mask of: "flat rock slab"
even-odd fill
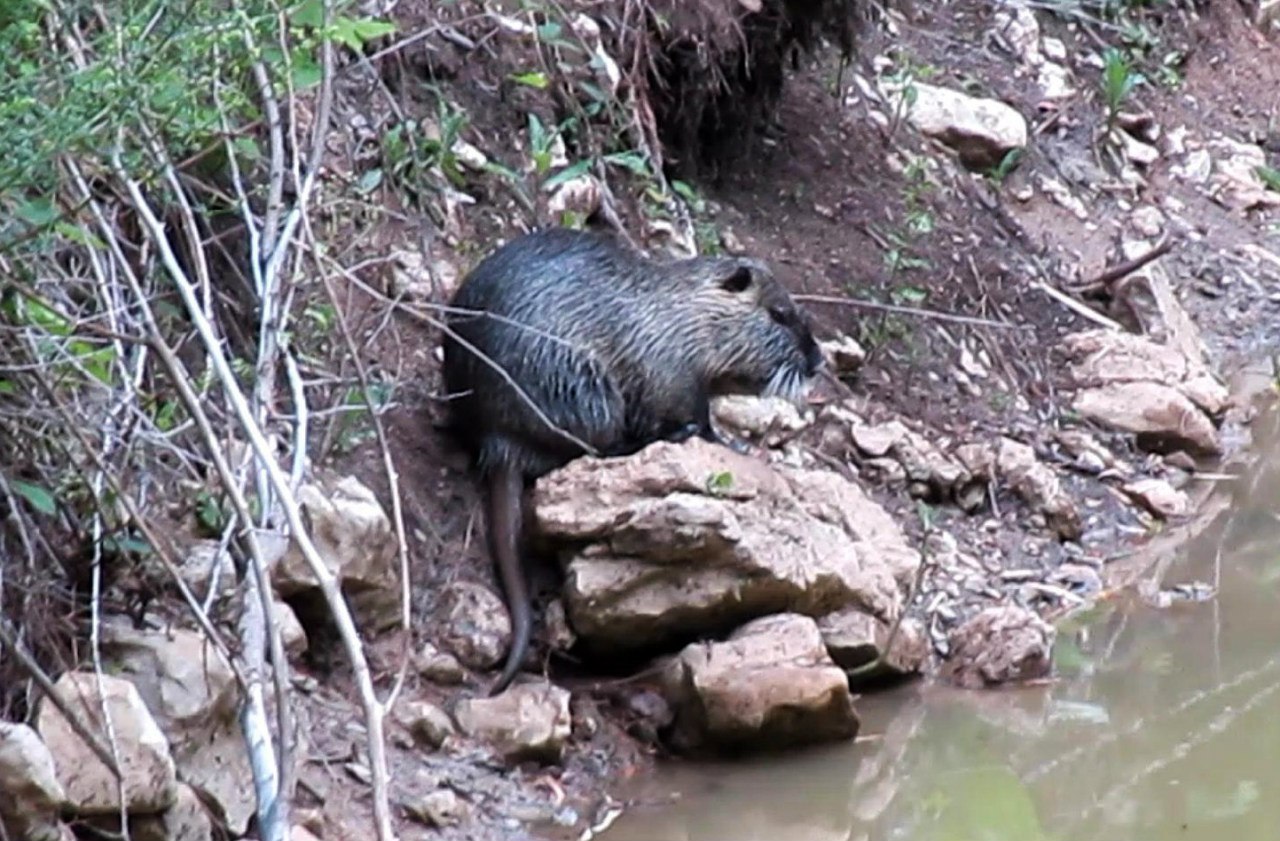
[[[166,632],[138,631],[120,624],[103,625],[103,654],[113,673],[132,682],[168,743],[179,777],[209,799],[233,833],[244,834],[257,807],[252,787],[244,783],[252,777],[252,770],[237,716],[239,696],[232,671],[201,634],[176,628]]]
[[[657,443],[629,458],[581,458],[539,481],[533,497],[539,538],[558,549],[566,567],[565,602],[574,632],[590,647],[635,650],[723,632],[753,618],[785,611],[817,617],[851,606],[890,622],[901,610],[904,590],[919,563],[919,554],[908,545],[897,523],[856,485],[829,471],[779,467],[698,439],[681,444]]]
[[[944,669],[944,675],[958,686],[975,689],[1039,679],[1048,676],[1052,666],[1052,650],[1056,637],[1056,630],[1030,610],[1014,605],[1003,605],[986,608],[952,631],[949,638],[952,653]]]
[[[460,730],[467,736],[490,745],[509,760],[559,761],[571,732],[570,692],[544,681],[514,685],[496,697],[462,699],[454,710],[454,717]]]
[[[28,838],[41,841],[60,838],[59,811],[67,799],[64,790],[56,775],[54,761],[48,748],[33,729],[24,724],[0,722],[0,807],[0,838]]]
[[[672,742],[678,749],[760,750],[854,738],[859,725],[845,672],[831,661],[815,620],[794,613],[762,617],[743,626],[722,643],[689,645],[664,671],[664,693],[675,714]]]
[[[1156,343],[1145,337],[1106,330],[1092,330],[1073,334],[1063,339],[1063,348],[1069,360],[1068,373],[1076,391],[1072,408],[1086,418],[1109,427],[1145,436],[1162,447],[1181,447],[1199,454],[1216,455],[1223,451],[1214,418],[1227,408],[1229,392],[1200,360],[1192,358],[1173,347]]]
[[[164,811],[175,803],[177,796],[176,770],[167,741],[132,683],[122,678],[72,670],[63,674],[54,685],[57,694],[103,745],[111,745],[103,713],[109,720],[118,764],[123,776],[123,794],[129,812],[150,814]],[[87,816],[118,813],[121,787],[110,770],[81,740],[54,705],[45,700],[38,705],[37,728],[54,758],[58,780],[62,783],[69,801],[80,815]]]

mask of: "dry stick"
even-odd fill
[[[107,243],[137,301],[145,323],[152,337],[147,343],[160,358],[173,379],[182,400],[207,442],[216,465],[242,523],[252,524],[247,502],[239,490],[239,486],[225,459],[217,438],[190,384],[189,375],[165,343],[141,286],[124,256],[113,231],[96,201],[90,201],[90,206]],[[196,619],[227,662],[250,701],[241,711],[246,715],[250,714],[256,681],[251,683],[228,653],[207,617],[164,552],[162,546],[130,499],[112,477],[111,482],[131,516],[153,546],[191,608]],[[271,747],[269,736],[253,741],[254,731],[246,731],[251,760]],[[245,536],[255,571],[266,569],[251,529]],[[136,204],[141,198],[135,183],[126,178],[117,153],[113,161],[117,174],[126,185],[134,190],[132,197]],[[66,161],[67,165],[83,194],[91,197],[83,178],[73,161]],[[74,434],[81,437],[91,458],[96,456],[75,424],[69,424]],[[150,219],[155,220],[149,206],[139,205],[139,215],[150,214]],[[193,291],[186,303],[198,313]],[[176,262],[166,240],[167,254]],[[57,397],[50,392],[50,398],[57,402]]]
[[[30,569],[34,566],[35,550],[31,542],[26,523],[22,516],[22,508],[18,505],[15,496],[2,470],[0,470],[0,497],[4,502],[9,513],[6,519],[11,521],[21,543],[26,559],[26,568]]]
[[[1033,286],[1060,303],[1067,308],[1086,319],[1113,330],[1124,331],[1123,325],[1098,312],[1042,281],[1034,281]]]
[[[127,512],[151,545],[202,629],[233,673],[242,689],[248,687],[244,674],[231,656],[227,647],[188,587],[165,547],[121,485],[117,477],[107,471],[106,476]],[[82,173],[73,161],[67,160],[65,164],[85,198],[112,255],[141,305],[141,311],[149,330],[156,336],[161,334],[140,286],[98,202],[94,200]],[[213,441],[211,428],[180,364],[165,344],[146,337],[128,337],[129,341],[145,344],[165,362],[189,411],[194,406],[193,416]],[[74,422],[48,382],[41,378],[38,383],[62,415],[73,435],[77,435],[89,457],[100,469],[104,469],[96,460],[96,454],[79,426]]]
[[[848,306],[899,314],[915,315],[936,320],[1015,330],[1029,330],[1034,329],[1029,325],[1020,325],[972,316],[959,315],[921,308],[884,304],[842,297],[807,294],[797,294],[792,297],[798,301],[803,301]]]
[[[316,249],[309,249],[329,299],[339,314],[337,320],[340,332],[347,346],[361,385],[361,392],[369,412],[378,439],[392,504],[392,515],[397,537],[400,566],[402,607],[402,629],[407,643],[411,632],[411,593],[409,579],[410,569],[402,503],[397,472],[391,456],[391,449],[380,414],[373,404],[368,373],[345,318],[341,314],[337,295]],[[410,661],[409,648],[407,644],[392,689],[382,703],[384,711],[390,711],[402,689]],[[304,222],[305,229],[310,234],[310,219]]]
[[[1172,250],[1175,244],[1171,238],[1167,236],[1147,252],[1132,259],[1123,262],[1103,272],[1094,278],[1077,286],[1073,287],[1073,291],[1084,292],[1104,288],[1115,281],[1138,270]]]
[[[62,715],[73,731],[118,780],[122,778],[121,771],[112,754],[88,728],[60,695],[56,692],[53,682],[34,659],[22,648],[12,630],[9,619],[0,614],[0,646],[7,648],[49,701]]]
[[[292,760],[292,716],[288,678],[288,664],[284,652],[270,587],[270,579],[247,507],[238,510],[246,527],[244,534],[250,557],[251,574],[245,594],[245,610],[240,623],[245,658],[250,667],[250,679],[246,688],[247,703],[242,709],[242,722],[259,793],[259,816],[264,836],[271,841],[283,841],[287,831],[288,801],[281,798],[287,766]],[[277,761],[268,726],[261,679],[263,642],[271,650],[274,667],[272,672],[277,700],[277,721],[280,756]],[[156,140],[148,135],[148,142],[172,190],[179,194],[183,192],[172,164]],[[204,263],[204,254],[196,241],[193,245],[198,266]],[[260,482],[259,495],[264,501],[264,517],[268,507],[265,502],[268,498]],[[189,212],[189,205],[183,203],[178,210],[183,214]],[[210,438],[208,445],[213,449],[218,443]],[[188,221],[189,229],[195,229],[195,220]],[[233,478],[229,484],[238,485]]]
[[[112,166],[128,191],[166,271],[180,293],[214,365],[214,372],[255,453],[266,469],[271,485],[279,497],[293,536],[308,566],[316,577],[325,600],[333,615],[352,667],[369,730],[367,739],[374,786],[374,807],[379,841],[394,841],[389,803],[386,794],[387,772],[382,711],[376,699],[369,667],[351,614],[334,577],[313,543],[303,521],[299,505],[289,486],[288,479],[275,461],[269,443],[255,421],[250,407],[221,349],[221,345],[211,325],[195,304],[194,291],[164,233],[164,227],[144,198],[139,185],[128,176],[117,155]]]
[[[288,812],[293,760],[292,719],[287,658],[284,653],[266,564],[259,562],[256,551],[250,550],[255,559],[245,595],[245,610],[241,620],[241,634],[246,645],[246,658],[254,674],[241,724],[250,749],[262,832],[271,841],[282,841],[288,830]],[[274,333],[268,329],[276,309],[275,298],[271,291],[274,275],[263,271],[258,231],[253,224],[253,215],[242,183],[236,154],[228,140],[227,152],[233,180],[251,245],[251,269],[260,301],[257,373],[254,396],[258,418],[268,404],[276,375],[271,360],[275,355]],[[262,644],[264,632],[274,666],[272,672],[277,700],[276,721],[280,747],[278,758],[272,749],[259,679],[263,666]],[[269,488],[259,469],[254,476],[261,507],[260,515],[264,526],[269,522],[274,509]],[[253,520],[245,518],[246,527],[252,535]],[[250,453],[241,467],[247,468]]]

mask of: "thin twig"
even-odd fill
[[[811,294],[797,294],[792,296],[796,301],[849,306],[871,310],[918,316],[936,320],[1014,330],[1032,330],[1033,326],[1016,324],[977,317],[960,315],[921,308],[886,304],[841,297]]]
[[[1107,270],[1090,280],[1078,285],[1073,286],[1073,291],[1080,293],[1104,289],[1112,283],[1138,270],[1172,250],[1175,244],[1174,240],[1167,236],[1145,253],[1129,260],[1124,261]]]
[[[1117,322],[1098,312],[1042,281],[1035,281],[1032,285],[1072,311],[1085,318],[1110,329],[1120,331],[1125,329]]]

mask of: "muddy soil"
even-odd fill
[[[895,23],[896,35],[873,31],[860,42],[861,62],[842,74],[833,53],[821,53],[788,78],[778,111],[751,163],[698,186],[713,208],[707,224],[747,252],[769,258],[793,292],[837,296],[984,319],[983,325],[841,304],[809,303],[824,335],[853,335],[870,353],[851,389],[870,419],[901,418],[936,441],[957,441],[1006,434],[1051,455],[1049,432],[1069,420],[1058,398],[1058,339],[1090,323],[1036,287],[1086,281],[1122,259],[1117,248],[1138,209],[1157,205],[1189,223],[1164,263],[1222,372],[1229,375],[1257,361],[1280,340],[1280,262],[1257,258],[1257,247],[1280,253],[1276,216],[1227,210],[1157,160],[1138,184],[1124,184],[1094,153],[1094,137],[1103,114],[1095,68],[1084,60],[1100,50],[1097,33],[1042,15],[1043,33],[1063,41],[1078,93],[1046,110],[1036,83],[991,37],[994,3],[923,3]],[[505,768],[470,748],[432,753],[399,733],[391,750],[395,801],[406,808],[444,784],[471,807],[461,826],[433,829],[405,817],[401,838],[576,837],[611,808],[608,792],[647,767],[652,750],[627,734],[628,715],[571,663],[553,662],[551,672],[576,687],[574,736],[563,766]],[[383,363],[402,382],[389,421],[412,542],[415,644],[430,642],[435,593],[456,579],[494,585],[480,530],[481,512],[461,454],[437,429],[435,331],[410,318],[386,319],[382,308],[353,292],[353,313],[367,306],[363,325]],[[1280,168],[1280,42],[1257,32],[1237,3],[1213,2],[1198,20],[1169,17],[1155,33],[1164,49],[1186,51],[1178,86],[1140,86],[1130,107],[1149,111],[1163,131],[1264,141],[1271,165]],[[1006,101],[1030,119],[1031,151],[1003,181],[968,173],[906,126],[877,125],[853,91],[852,73],[870,73],[871,58],[891,49],[915,64],[938,68],[930,84],[975,90]],[[1068,558],[1090,560],[1106,578],[1109,565],[1135,552],[1160,525],[1094,477],[1066,473],[1064,480],[1087,516],[1086,533],[1075,547],[1061,544],[1012,494],[998,493],[998,509],[974,516],[940,505],[936,526],[954,535],[960,550],[1042,578]],[[311,746],[299,807],[320,809],[325,837],[363,837],[369,809],[368,790],[343,770],[359,737],[342,657],[310,661]],[[469,54],[442,90],[472,116],[466,139],[498,160],[511,151],[506,138],[527,126],[523,100],[495,95],[497,70],[486,47]],[[462,273],[501,236],[510,236],[521,213],[510,197],[495,189],[464,208],[465,234],[444,252]],[[376,252],[417,249],[423,231],[407,205],[377,233]],[[376,446],[370,443],[337,459],[334,468],[356,474],[386,499],[387,488]],[[1082,219],[1035,188],[1037,176],[1067,174],[1087,212]],[[437,701],[484,690],[489,675],[461,687],[441,686],[411,675],[405,698]],[[914,500],[900,487],[868,487],[878,500],[919,533]],[[390,681],[404,651],[397,641],[372,645],[378,682]],[[955,608],[963,613],[1008,594],[998,578],[991,591],[959,593]],[[1121,460],[1144,462],[1128,437],[1095,430]],[[424,5],[406,3],[403,32],[425,31]],[[987,359],[984,378],[964,374],[962,357]]]

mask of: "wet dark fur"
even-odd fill
[[[705,258],[659,262],[631,251],[604,234],[554,228],[531,233],[506,244],[480,263],[460,285],[451,306],[471,313],[450,313],[444,344],[444,384],[450,399],[451,428],[470,452],[487,486],[489,548],[498,568],[512,620],[513,638],[504,670],[490,694],[502,692],[516,675],[530,640],[531,615],[521,556],[524,488],[526,484],[586,453],[583,443],[604,456],[631,454],[658,440],[683,440],[695,435],[722,443],[710,423],[710,398],[723,394],[775,394],[799,401],[822,360],[806,319],[763,263],[741,258]],[[495,363],[525,392],[523,398],[491,363]],[[545,420],[528,404],[530,399],[542,410]]]

